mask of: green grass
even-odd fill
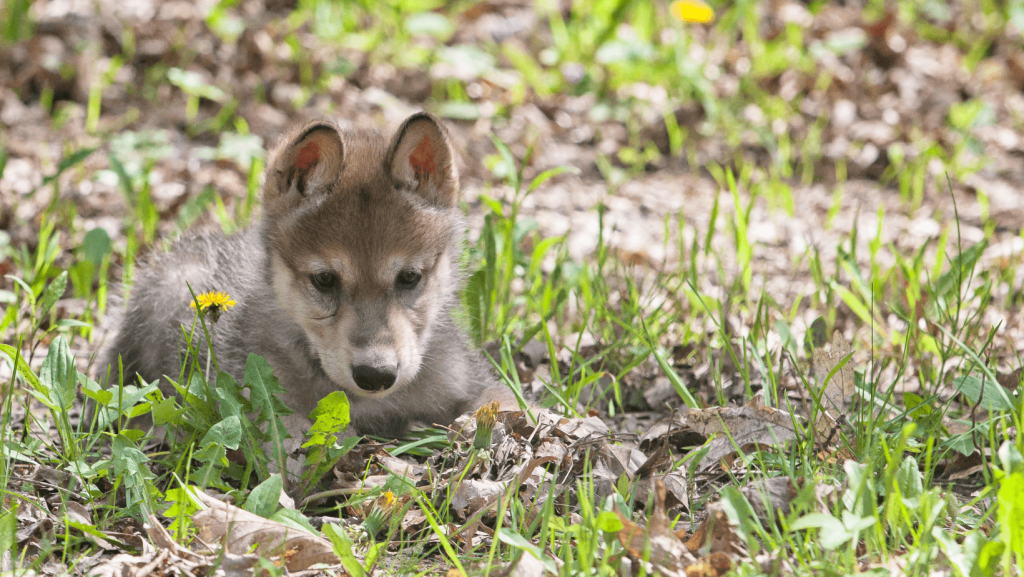
[[[842,575],[899,566],[905,574],[1019,575],[1024,555],[1024,467],[1020,386],[995,384],[1022,362],[991,316],[1019,317],[1021,257],[982,259],[998,232],[988,225],[981,243],[963,240],[960,219],[944,222],[939,238],[918,248],[885,241],[893,206],[909,216],[987,165],[975,131],[996,121],[981,98],[952,106],[945,123],[960,138],[950,145],[914,129],[886,151],[891,163],[879,179],[901,202],[859,211],[878,214],[874,230],[834,228],[851,210],[847,160],[823,161],[822,123],[776,134],[773,121],[791,122],[806,92],[787,101],[765,86],[785,70],[814,74],[817,50],[841,56],[865,48],[859,41],[824,45],[790,24],[766,38],[754,0],[719,6],[718,22],[706,29],[672,23],[663,3],[611,0],[575,3],[567,14],[554,2],[536,1],[533,10],[544,33],[521,43],[446,45],[475,2],[303,0],[279,25],[301,91],[289,105],[298,108],[359,68],[352,58],[408,70],[473,60],[493,87],[493,121],[509,120],[518,107],[558,95],[593,96],[587,122],[619,119],[628,126],[627,144],[595,162],[611,196],[659,165],[713,179],[718,191],[710,213],[685,209],[656,218],[664,228],[665,263],[639,263],[610,243],[604,203],[592,208],[600,236],[590,257],[571,259],[567,237],[546,237],[524,208],[524,200],[569,168],[537,172],[530,142],[506,143],[492,136],[494,151],[484,162],[491,175],[474,211],[485,216],[478,238],[462,255],[468,281],[461,298],[475,343],[500,342],[494,364],[506,384],[522,394],[515,358],[530,341],[539,342],[552,359],[538,404],[572,418],[597,412],[611,421],[637,409],[635,376],[649,370],[669,378],[673,407],[718,407],[762,389],[767,406],[798,413],[801,390],[812,421],[823,409],[812,360],[819,338],[837,328],[852,336],[855,409],[833,450],[823,448],[812,427],[796,420],[797,438],[785,447],[764,446],[742,453],[727,471],[699,471],[703,448],[670,456],[668,470],[685,471],[691,504],[670,522],[692,533],[713,503],[725,513],[747,554],[735,574],[762,574],[759,552],[793,573]],[[134,383],[129,374],[91,375],[85,368],[100,342],[99,324],[117,281],[130,287],[137,257],[207,217],[231,233],[257,218],[263,142],[251,134],[236,96],[190,72],[188,49],[177,65],[152,65],[131,89],[153,105],[167,89],[181,96],[188,138],[202,139],[205,157],[234,166],[246,185],[232,195],[208,186],[167,216],[153,199],[153,172],[174,152],[171,130],[136,127],[137,110],[110,119],[102,105],[121,68],[134,62],[134,43],[123,40],[124,51],[93,72],[81,120],[69,120],[50,102],[52,128],[80,121],[91,142],[68,143],[25,202],[48,189],[51,199],[33,219],[11,218],[33,230],[31,242],[0,235],[0,262],[11,265],[0,291],[0,355],[13,368],[3,387],[0,477],[6,487],[0,523],[0,553],[11,551],[14,569],[38,571],[49,560],[71,565],[98,549],[90,535],[113,533],[119,522],[155,511],[183,543],[195,534],[193,486],[227,493],[250,512],[302,526],[315,516],[355,516],[357,525],[323,529],[348,572],[420,574],[427,567],[495,575],[523,554],[535,557],[561,575],[616,575],[635,554],[620,541],[624,518],[650,528],[654,505],[626,474],[603,496],[591,474],[547,490],[564,494],[533,505],[513,483],[496,499],[496,513],[461,518],[452,505],[454,487],[423,489],[391,476],[383,486],[331,495],[296,514],[277,505],[281,488],[278,419],[286,410],[273,396],[276,380],[262,360],[251,357],[242,384],[217,371],[215,357],[203,371],[185,363],[175,382],[183,399],[165,399],[154,384]],[[758,215],[786,218],[798,213],[796,189],[823,182],[832,204],[824,224],[828,246],[813,244],[790,264],[792,277],[809,282],[793,296],[772,294],[764,258],[773,249],[751,239]],[[976,68],[1021,7],[985,2],[964,5],[985,24],[951,28],[939,2],[905,2],[898,5],[898,19],[928,41],[951,44]],[[69,499],[90,504],[92,518],[26,547],[15,542],[16,514],[36,497],[22,475],[28,465],[43,465],[70,474],[78,485],[51,503],[65,516]],[[359,439],[342,437],[348,403],[334,397],[323,403],[301,489],[305,497]],[[120,237],[85,226],[63,186],[97,178],[116,183],[126,202]],[[477,121],[486,108],[466,80],[435,80],[425,107],[455,120]],[[716,98],[706,64],[692,54],[737,49],[748,62],[734,95]],[[391,445],[391,453],[428,457],[469,451],[433,429]],[[27,2],[0,9],[0,48],[32,36]],[[785,512],[760,504],[759,482],[780,477],[792,480],[795,492]],[[241,24],[231,2],[221,2],[206,19],[212,32],[229,43],[237,40]],[[147,449],[149,433],[126,424],[146,413],[173,432],[169,451]],[[391,499],[405,512],[415,506],[426,516],[421,532],[403,533]],[[669,148],[662,151],[643,129],[649,117],[663,119]],[[681,127],[674,112],[691,101],[700,105],[701,121]],[[478,524],[490,536],[472,546],[450,532]],[[664,101],[639,98],[626,90],[639,82],[665,90]],[[950,479],[949,469],[970,457],[981,467],[965,480]],[[75,416],[77,394],[101,408],[82,420]],[[868,22],[881,18],[886,4],[870,1],[862,12]],[[69,316],[57,304],[69,296],[83,303],[82,313]],[[38,406],[14,429],[12,413],[30,400]],[[703,143],[724,142],[725,157],[707,158]],[[473,446],[471,464],[493,458],[487,447]],[[245,454],[245,468],[225,458],[229,450]],[[207,315],[184,331],[206,332]],[[833,80],[821,76],[814,89],[825,92]],[[764,117],[760,124],[748,120],[751,105]],[[687,367],[704,363],[704,382]],[[257,408],[269,424],[249,421]],[[749,154],[751,141],[767,154]],[[811,13],[830,8],[814,1]]]

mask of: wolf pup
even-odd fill
[[[116,373],[118,354],[122,358],[125,377],[139,375],[148,382],[178,373],[186,345],[181,326],[190,327],[194,316],[187,282],[197,294],[213,290],[228,292],[239,304],[209,326],[219,368],[241,382],[248,353],[256,353],[268,360],[286,393],[282,400],[299,415],[307,415],[325,395],[341,389],[350,399],[352,423],[358,433],[391,437],[401,435],[411,423],[444,424],[494,397],[509,400],[508,392],[497,389],[487,366],[455,323],[460,273],[457,262],[464,225],[457,205],[459,186],[454,151],[445,128],[432,115],[420,113],[408,118],[390,141],[375,131],[343,130],[330,122],[314,122],[285,139],[270,155],[263,193],[262,223],[235,235],[205,234],[183,239],[170,253],[158,255],[138,274],[117,335],[98,366]],[[162,382],[164,394],[174,394],[170,383]]]

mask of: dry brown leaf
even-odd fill
[[[454,510],[465,517],[471,516],[480,510],[495,502],[505,488],[506,484],[501,482],[484,480],[465,479],[456,486],[452,498],[451,504]]]
[[[236,555],[232,554],[203,556],[190,552],[179,546],[178,550],[188,552],[183,556],[176,554],[174,549],[164,548],[149,551],[137,556],[128,554],[118,554],[89,569],[86,574],[98,577],[145,577],[165,575],[211,575],[215,573],[221,577],[252,577],[252,568],[258,561],[257,555]]]
[[[549,573],[541,561],[536,558],[529,552],[523,551],[519,559],[511,573],[511,577],[541,577]]]
[[[571,460],[567,460],[568,455],[568,451],[564,443],[556,439],[549,438],[542,441],[534,452],[534,456],[538,458],[543,457],[551,457],[561,466],[566,466],[571,464]]]
[[[734,558],[745,553],[745,549],[740,538],[736,533],[720,503],[716,502],[708,506],[708,515],[691,537],[685,543],[688,548],[695,553],[711,554],[716,553],[724,554]]]
[[[787,477],[776,477],[752,481],[740,490],[751,505],[755,513],[762,522],[766,524],[790,513],[790,503],[798,495],[797,486]]]
[[[709,444],[709,450],[700,462],[699,467],[705,469],[717,463],[723,458],[734,452],[736,446],[742,447],[750,445],[774,446],[794,439],[796,435],[793,423],[793,417],[790,413],[760,404],[761,396],[756,396],[743,407],[716,407],[705,409],[692,409],[682,414],[682,418],[685,424],[697,432],[706,436],[716,435]]]
[[[687,547],[671,529],[665,508],[666,488],[661,479],[655,479],[655,501],[648,529],[644,529],[633,522],[617,510],[615,511],[623,525],[617,536],[631,558],[640,562],[646,561],[652,564],[655,571],[665,576],[682,575],[686,568],[698,562]]]
[[[720,553],[712,553],[705,559],[703,559],[685,569],[685,573],[686,577],[718,577],[727,573],[732,569],[732,563],[727,555]]]
[[[820,391],[820,397],[822,412],[819,416],[815,428],[822,440],[826,440],[834,430],[843,415],[847,414],[855,392],[854,369],[851,359],[826,382],[828,376],[842,360],[850,354],[851,348],[838,330],[833,335],[829,351],[819,348],[813,350],[813,365],[819,383],[825,383]]]
[[[677,469],[659,477],[638,478],[636,492],[636,502],[641,503],[647,503],[650,495],[655,489],[658,481],[664,482],[666,489],[666,498],[665,505],[668,511],[678,508],[689,509],[689,497],[687,489],[687,481],[684,469]]]
[[[663,419],[651,425],[641,436],[639,446],[642,451],[649,453],[660,445],[667,443],[676,451],[680,453],[692,447],[699,447],[708,439],[704,436],[685,425],[680,415],[676,413],[669,419]]]
[[[417,507],[411,507],[405,513],[401,522],[402,531],[408,534],[413,534],[417,532],[423,527],[427,520],[426,515]]]
[[[1018,368],[1010,373],[1000,373],[996,375],[997,382],[1003,387],[1009,391],[1015,391],[1020,385],[1023,378],[1024,380],[1024,371],[1022,368]]]
[[[385,451],[381,450],[375,453],[373,457],[377,463],[391,474],[407,478],[413,483],[419,482],[427,472],[427,467],[414,463],[410,463],[396,457],[392,456]]]
[[[198,497],[208,508],[195,514],[194,523],[200,538],[207,542],[221,541],[228,553],[243,554],[253,551],[261,557],[282,556],[289,571],[300,571],[320,562],[330,565],[340,563],[328,540],[259,516],[216,499],[201,492],[197,492]]]

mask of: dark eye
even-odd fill
[[[311,282],[318,291],[325,292],[331,291],[337,287],[338,283],[338,277],[334,272],[323,271],[310,275]]]
[[[420,281],[422,277],[421,273],[413,270],[407,270],[400,272],[396,279],[396,287],[404,289],[410,289],[416,287]]]

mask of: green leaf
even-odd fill
[[[970,456],[977,448],[973,438],[975,434],[971,431],[968,432],[950,436],[940,444],[941,447],[954,450],[965,456]],[[965,424],[969,427],[973,425],[970,423],[964,423],[960,421],[953,421]]]
[[[322,526],[322,532],[331,541],[334,553],[338,556],[342,565],[352,577],[366,577],[366,572],[362,565],[355,556],[353,543],[341,526],[333,523],[328,523]]]
[[[936,297],[947,297],[964,282],[968,279],[975,265],[987,246],[987,241],[981,241],[962,252],[952,259],[950,270],[941,276],[934,286],[934,293]]]
[[[93,525],[88,524],[65,518],[65,520],[70,528],[76,529],[94,537],[117,545],[126,548],[126,544],[119,539],[109,535],[99,530]]]
[[[110,390],[102,389],[98,383],[82,373],[78,373],[78,379],[79,387],[84,395],[88,398],[92,399],[101,405],[107,405],[113,397],[113,393]]]
[[[195,496],[198,487],[185,487],[179,481],[177,486],[168,488],[165,494],[163,505],[170,505],[161,515],[174,519],[169,525],[168,528],[177,540],[181,540],[192,528],[192,516],[201,509]]]
[[[97,149],[95,147],[80,149],[62,159],[55,173],[43,179],[40,186],[45,186],[59,177],[65,171],[73,166],[82,162]]]
[[[210,443],[216,443],[228,449],[238,449],[242,434],[240,421],[237,416],[229,416],[213,426],[209,430],[202,440],[203,445]]]
[[[308,415],[314,422],[307,435],[311,438],[302,447],[308,447],[318,444],[332,443],[338,434],[346,430],[350,422],[350,406],[349,401],[345,393],[341,391],[335,391],[318,401],[316,408]]]
[[[411,34],[424,34],[433,36],[443,41],[448,39],[454,31],[454,27],[449,19],[441,13],[433,12],[420,12],[408,16],[405,21],[405,30]]]
[[[494,134],[490,134],[491,139],[505,165],[505,173],[509,184],[515,191],[519,191],[519,182],[518,173],[513,155],[507,145]]]
[[[662,353],[655,345],[652,349],[654,355],[660,367],[677,393],[686,405],[692,409],[697,409],[701,408],[700,404],[690,392],[678,374]]]
[[[436,112],[441,116],[458,120],[470,121],[478,119],[481,115],[479,107],[476,103],[472,102],[447,101],[438,105]]]
[[[242,438],[242,450],[245,457],[260,473],[262,479],[267,477],[266,467],[267,457],[260,444],[267,438],[247,416],[252,412],[252,407],[248,399],[242,394],[242,390],[231,376],[225,373],[219,373],[216,382],[215,392],[219,400],[219,406],[220,414],[224,416],[235,416],[239,419],[243,433]]]
[[[533,178],[527,192],[532,192],[552,177],[568,172],[572,172],[574,174],[580,174],[580,170],[578,168],[570,166],[559,166],[545,171]]]
[[[447,434],[439,434],[437,435],[431,435],[405,443],[389,451],[392,456],[397,456],[406,453],[411,453],[413,450],[425,445],[429,445],[433,443],[438,443],[442,444],[447,443]]]
[[[972,375],[966,375],[953,379],[952,385],[962,393],[976,406],[980,401],[984,409],[992,411],[1005,411],[1012,412],[1016,409],[1012,398],[1002,386],[988,378],[982,379]]]
[[[864,530],[874,525],[878,520],[874,513],[863,517],[850,511],[842,511],[842,521],[847,530],[855,535]]]
[[[875,511],[874,486],[873,477],[868,474],[867,465],[851,460],[847,460],[842,464],[848,478],[847,487],[841,498],[847,510],[855,513],[862,517],[872,516]]]
[[[791,524],[790,528],[794,530],[814,528],[820,528],[819,538],[819,542],[822,547],[826,549],[833,549],[850,540],[853,536],[839,519],[822,513],[811,513],[798,519]]]
[[[170,504],[169,508],[161,514],[166,517],[174,517],[183,514],[190,517],[196,513],[200,508],[190,492],[196,488],[191,489],[187,489],[181,486],[167,488],[164,499],[164,504]]]
[[[360,437],[348,437],[340,449],[335,448],[338,434],[346,430],[350,421],[350,408],[348,399],[344,392],[334,391],[319,401],[316,408],[307,416],[315,421],[306,434],[310,439],[301,446],[309,449],[303,474],[304,488],[312,486],[320,480],[334,465],[339,459],[350,451]]]
[[[816,349],[821,348],[828,342],[827,328],[826,323],[823,317],[818,317],[811,323],[809,334],[810,334],[812,347]]]
[[[17,525],[16,509],[8,512],[0,516],[0,556],[10,551],[15,559],[18,555],[13,555],[13,548],[17,543],[16,535]]]
[[[112,463],[115,474],[123,477],[123,482],[126,488],[140,490],[144,488],[147,480],[153,475],[146,465],[148,458],[125,433],[121,432],[114,439],[112,445],[112,452],[113,456]]]
[[[259,414],[256,424],[267,422],[267,428],[265,433],[273,445],[274,458],[281,470],[285,470],[286,456],[284,450],[284,440],[290,437],[281,417],[294,413],[276,395],[286,392],[281,386],[272,369],[263,357],[250,353],[247,358],[244,373],[245,386],[250,389],[250,401],[254,410]]]
[[[508,545],[527,552],[542,563],[546,569],[552,573],[557,573],[557,568],[553,560],[543,554],[542,550],[518,533],[513,532],[507,529],[502,528],[497,531],[499,540]]]
[[[495,69],[496,60],[495,56],[472,44],[460,44],[460,45],[441,47],[437,53],[439,60],[451,64],[461,78],[466,79],[473,77],[479,77]]]
[[[252,411],[252,406],[242,393],[242,389],[231,375],[222,372],[217,374],[216,383],[216,392],[220,402],[220,412],[226,416],[231,415],[241,416]]]
[[[57,322],[55,326],[59,328],[91,328],[94,326],[92,324],[77,320],[73,319],[62,319]]]
[[[1003,542],[1010,551],[1017,555],[1019,561],[1024,561],[1024,474],[1015,472],[1002,480],[998,493],[998,514],[1000,533]]]
[[[242,427],[238,416],[229,416],[214,425],[207,431],[199,445],[201,449],[194,454],[194,458],[204,463],[203,467],[193,476],[193,480],[203,487],[213,484],[221,484],[219,471],[228,466],[226,455],[227,449],[237,449],[242,436]]]
[[[469,322],[471,334],[475,342],[481,343],[485,340],[484,329],[484,321],[487,317],[486,312],[488,305],[486,286],[486,274],[484,270],[478,270],[470,276],[463,294],[464,303]]]
[[[896,475],[896,482],[902,496],[907,499],[917,499],[923,492],[923,481],[921,473],[918,467],[918,462],[911,456],[907,456],[901,465]]]
[[[136,416],[131,413],[143,399],[149,394],[157,390],[159,385],[155,382],[146,385],[141,388],[131,385],[107,389],[112,393],[110,400],[107,404],[108,408],[116,410],[118,414],[129,417]]]
[[[997,453],[1005,475],[1009,475],[1017,473],[1024,474],[1024,458],[1012,441],[1004,441],[1000,447]]]
[[[169,69],[167,73],[168,81],[176,86],[188,95],[205,98],[217,102],[222,102],[227,99],[228,94],[218,87],[206,83],[200,74],[192,71],[186,71],[175,67]]]
[[[130,202],[135,202],[134,184],[131,177],[118,157],[111,152],[108,156],[108,161],[113,172],[117,175],[123,191]]]
[[[623,524],[617,515],[611,511],[603,511],[598,515],[597,524],[598,529],[604,532],[611,533],[616,533],[623,529]]]
[[[30,306],[34,308],[36,301],[36,296],[31,286],[22,279],[13,275],[5,275],[6,278],[16,283],[24,292],[29,301]]]
[[[153,403],[151,407],[151,411],[153,418],[154,424],[158,426],[167,424],[176,421],[183,412],[177,405],[175,398],[169,397],[157,402]]]
[[[13,363],[16,357],[18,360],[17,371],[18,375],[23,379],[36,391],[44,394],[48,391],[43,387],[38,378],[29,366],[22,355],[18,354],[18,350],[13,346],[5,344],[0,344],[0,353],[7,357],[9,364]]]
[[[40,370],[40,381],[47,391],[50,399],[54,406],[65,412],[71,409],[75,401],[78,370],[75,364],[74,356],[70,352],[67,342],[63,335],[58,335],[51,344]]]
[[[319,533],[311,525],[308,518],[299,511],[294,509],[281,508],[268,518],[283,525],[300,530],[319,537]]]
[[[68,275],[67,271],[62,271],[60,275],[54,279],[43,293],[39,311],[39,317],[45,316],[56,302],[66,291]]]
[[[112,246],[112,241],[107,231],[99,226],[90,230],[84,237],[82,247],[82,255],[85,260],[91,263],[97,268],[101,266],[103,260],[110,251]]]
[[[275,512],[279,506],[280,496],[283,490],[283,479],[280,474],[275,473],[251,491],[243,507],[245,510],[265,518],[269,518]]]
[[[978,531],[972,531],[964,538],[963,545],[957,542],[956,537],[948,532],[942,527],[933,527],[932,535],[939,544],[944,554],[958,571],[961,577],[980,577],[983,573],[979,570],[978,563],[981,550],[985,543],[985,537]]]

